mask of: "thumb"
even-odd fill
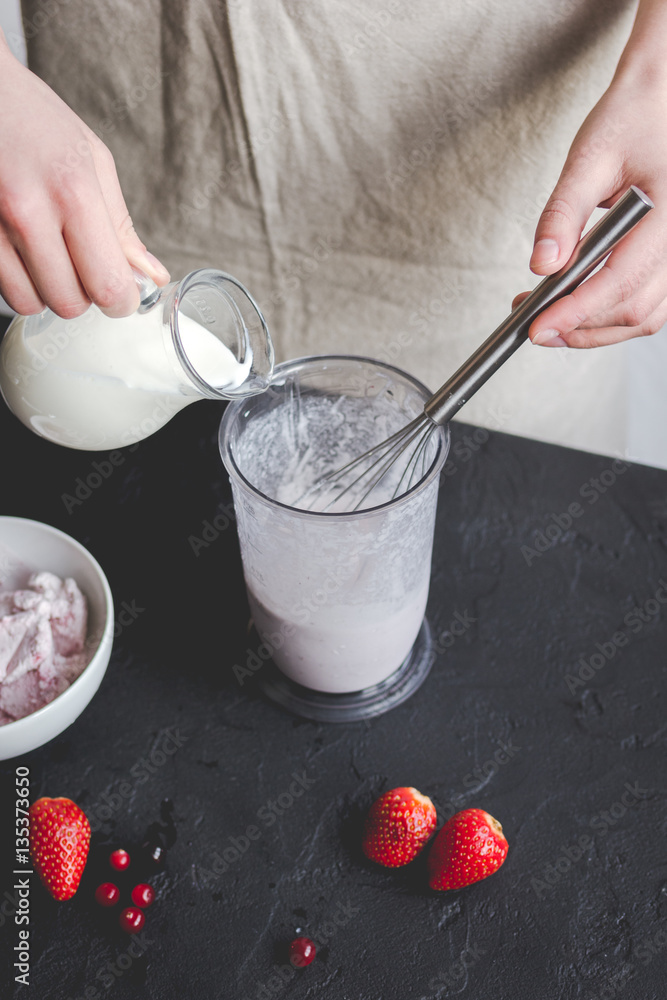
[[[534,246],[530,261],[530,269],[537,274],[544,275],[553,273],[568,261],[593,210],[614,193],[602,176],[594,176],[588,164],[586,175],[566,164],[564,170],[541,215],[536,228]]]
[[[147,275],[160,286],[165,285],[170,279],[169,272],[157,258],[147,251],[146,247],[139,238],[134,228],[120,185],[113,158],[105,146],[102,150],[95,144],[92,151],[96,170],[105,203],[119,242],[128,262]]]
[[[165,285],[170,279],[169,273],[162,263],[150,252],[139,238],[135,230],[129,214],[127,214],[121,225],[117,227],[117,235],[123,251],[129,263],[152,279],[159,286]]]

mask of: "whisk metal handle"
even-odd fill
[[[580,241],[567,264],[554,274],[544,278],[527,297],[503,322],[458,370],[425,404],[425,414],[436,424],[443,424],[450,420],[456,413],[487,380],[516,350],[527,338],[528,328],[537,315],[553,302],[569,293],[587,277],[621,239],[654,207],[652,201],[635,186],[631,186],[619,200]]]

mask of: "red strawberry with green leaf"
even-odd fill
[[[366,818],[362,848],[368,858],[387,867],[399,867],[412,861],[423,848],[436,828],[436,812],[432,801],[412,787],[399,787],[386,792],[373,804]]]
[[[54,799],[43,797],[33,803],[29,811],[30,851],[34,866],[44,885],[54,898],[60,901],[70,899],[77,891],[87,859],[91,834],[89,822],[81,809],[71,800],[63,797]]]
[[[488,813],[480,809],[467,809],[454,815],[445,823],[432,844],[428,859],[430,888],[438,890],[458,889],[485,878],[499,869],[507,857],[508,845],[500,823]]]

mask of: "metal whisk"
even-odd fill
[[[320,478],[294,504],[311,510],[319,498],[335,490],[335,496],[321,509],[325,511],[347,494],[360,495],[356,503],[345,510],[358,510],[409,448],[414,448],[393,491],[392,498],[408,490],[425,474],[427,444],[433,431],[450,420],[527,338],[528,328],[537,315],[553,302],[569,293],[587,277],[612,249],[654,206],[650,199],[634,185],[617,202],[580,241],[567,264],[553,275],[545,277],[527,297],[503,322],[457,371],[425,404],[423,413],[391,436],[339,469]]]

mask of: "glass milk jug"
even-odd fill
[[[187,405],[201,398],[224,400],[264,392],[273,372],[273,347],[264,318],[249,292],[231,276],[213,269],[200,269],[161,289],[148,278],[137,274],[141,297],[140,307],[131,317],[109,319],[94,304],[78,318],[65,321],[46,308],[40,315],[14,317],[0,348],[0,388],[7,405],[28,428],[54,443],[85,450],[108,450],[132,444],[155,432]]]

